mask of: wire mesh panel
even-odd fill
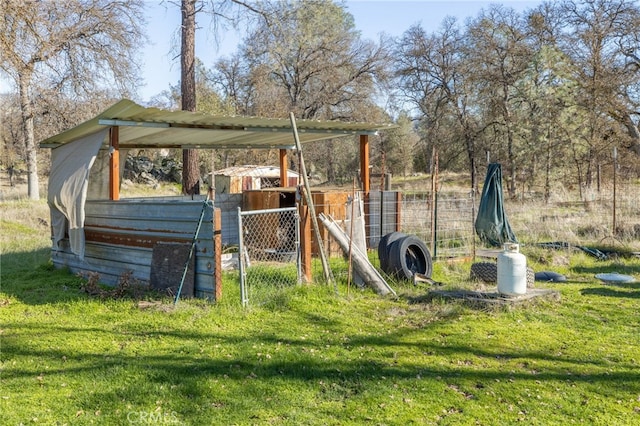
[[[276,301],[284,290],[301,282],[301,274],[299,216],[296,207],[290,208],[247,211],[242,211],[238,208],[240,287],[243,307],[249,304],[259,305]]]

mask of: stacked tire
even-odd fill
[[[479,262],[471,265],[470,278],[488,283],[497,283],[497,264],[490,262]],[[535,274],[533,269],[527,266],[526,282],[528,288],[534,288]]]
[[[381,269],[386,273],[399,279],[410,280],[417,273],[430,278],[432,273],[432,259],[426,244],[415,235],[409,235],[399,232],[393,232],[383,236],[380,240],[378,246],[378,255]]]

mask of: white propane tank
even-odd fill
[[[527,269],[526,258],[523,254],[519,253],[519,245],[515,243],[504,243],[503,250],[497,257],[497,287],[499,293],[507,295],[521,295],[526,293],[527,283]]]

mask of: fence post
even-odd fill
[[[298,207],[300,220],[300,242],[301,262],[302,276],[305,282],[310,283],[312,280],[312,251],[311,228],[311,223],[309,215],[309,209],[307,205],[303,203],[298,203]]]
[[[432,201],[431,224],[431,247],[432,257],[435,258],[437,254],[437,223],[438,183],[437,184],[438,176],[438,154],[434,146],[432,155],[433,157],[433,165],[431,177],[432,179]]]
[[[616,180],[617,170],[617,148],[613,146],[613,204],[613,212],[612,210],[613,224],[612,234],[615,238],[617,232],[616,227],[617,226],[616,221],[616,190],[617,184]]]
[[[246,306],[248,301],[246,296],[245,279],[246,269],[244,264],[245,260],[244,251],[245,250],[244,243],[243,232],[242,219],[241,208],[239,207],[237,208],[238,218],[238,228],[239,242],[238,261],[240,284],[240,290],[241,300],[242,306]]]
[[[402,230],[402,194],[399,190],[396,193],[396,226],[395,228],[398,233]]]

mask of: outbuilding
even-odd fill
[[[155,280],[174,280],[184,269],[188,271],[186,289],[189,295],[217,300],[221,293],[220,265],[221,245],[219,209],[213,208],[204,196],[153,197],[149,198],[120,198],[120,186],[127,150],[132,149],[279,149],[280,182],[289,184],[287,150],[295,150],[293,120],[250,117],[226,117],[181,111],[172,111],[143,107],[125,98],[90,120],[43,141],[39,146],[52,149],[51,168],[47,198],[51,213],[52,241],[52,260],[56,268],[66,268],[75,273],[97,273],[103,283],[116,284],[123,275],[129,273],[133,279],[148,282]],[[359,137],[362,191],[369,192],[369,136],[394,125],[305,120],[295,122],[301,145],[334,138],[354,136]],[[194,239],[197,234],[191,265],[185,268],[188,253]]]
[[[241,193],[248,190],[256,190],[280,187],[294,187],[302,183],[298,173],[291,170],[286,171],[287,182],[281,183],[282,173],[279,167],[269,166],[247,165],[241,166],[234,166],[215,171],[214,184],[215,192],[219,194],[228,194]]]

